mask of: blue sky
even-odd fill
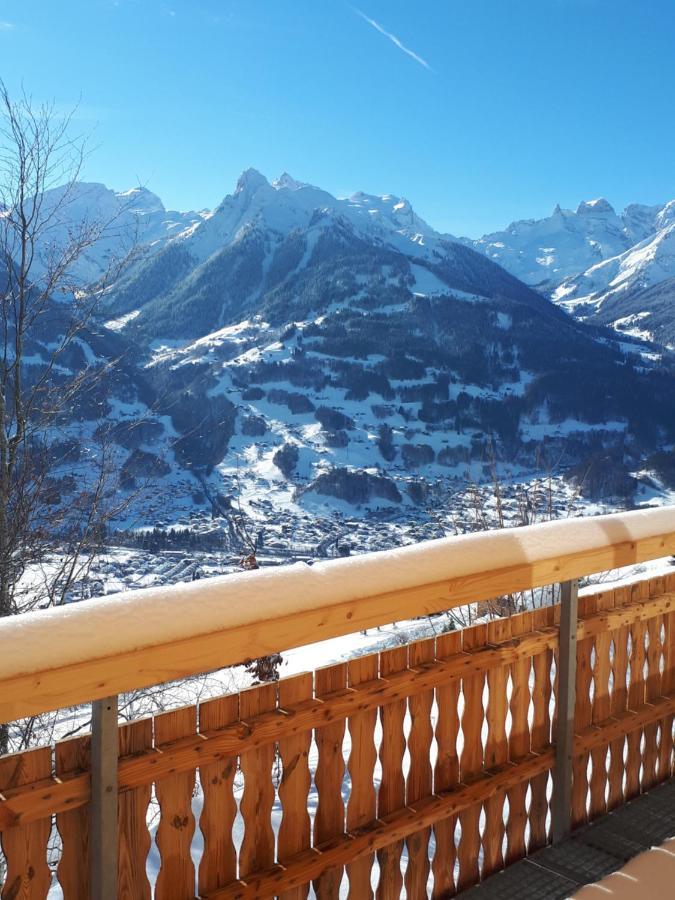
[[[284,170],[342,196],[357,190],[404,195],[433,226],[454,233],[475,236],[516,219],[549,214],[555,203],[575,207],[581,199],[604,195],[619,208],[632,201],[654,203],[675,197],[675,1],[659,0],[407,0],[133,0],[0,0],[0,73],[12,91],[22,82],[36,99],[52,99],[65,110],[81,98],[77,126],[93,133],[94,151],[85,174],[119,189],[141,182],[160,195],[168,207],[185,209],[212,206],[232,190],[240,171],[252,165],[273,179]]]

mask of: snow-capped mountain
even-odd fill
[[[404,256],[413,292],[426,293],[452,288],[479,294],[488,275],[462,247],[473,249],[502,268],[491,271],[497,282],[485,294],[504,289],[504,270],[576,315],[645,339],[670,345],[675,342],[675,307],[670,279],[675,276],[672,248],[675,201],[659,206],[632,204],[620,214],[603,198],[581,202],[575,211],[557,207],[547,219],[516,221],[506,229],[476,240],[460,239],[436,231],[415,212],[407,200],[391,195],[377,196],[361,192],[341,199],[285,173],[271,183],[260,173],[251,168],[242,174],[233,193],[212,211],[198,213],[167,211],[158,197],[143,187],[117,193],[96,182],[71,185],[65,205],[62,188],[49,191],[45,197],[45,215],[60,204],[58,219],[50,230],[48,246],[39,248],[38,263],[71,238],[75,225],[103,225],[102,237],[79,258],[69,274],[80,287],[105,275],[110,262],[124,256],[131,247],[139,257],[113,291],[115,316],[121,327],[137,318],[134,327],[152,332],[157,326],[164,337],[193,337],[228,321],[227,305],[249,308],[290,274],[284,270],[284,260],[295,260],[296,272],[314,265],[314,251],[339,226],[355,240]],[[145,323],[157,315],[171,293],[171,324]],[[222,315],[216,315],[211,288],[213,279],[222,286]],[[303,258],[295,259],[302,234]],[[182,318],[177,311],[189,305],[191,312]]]
[[[106,327],[134,346],[144,380],[156,392],[157,414],[174,429],[174,470],[191,473],[208,500],[244,493],[247,504],[283,503],[298,509],[348,507],[366,509],[427,502],[429,486],[471,474],[479,481],[492,453],[513,473],[533,471],[543,452],[579,465],[600,448],[614,456],[619,471],[641,453],[644,418],[663,420],[671,403],[670,380],[651,366],[639,341],[613,341],[607,332],[583,325],[474,249],[434,230],[400,197],[359,194],[342,199],[285,175],[273,182],[249,169],[215,211],[169,240],[113,286],[107,298]],[[649,440],[666,440],[659,426]],[[139,450],[157,455],[150,443]]]
[[[131,250],[142,246],[147,254],[165,241],[201,220],[200,213],[169,211],[155,194],[143,187],[117,192],[100,183],[76,182],[46,191],[41,203],[40,218],[49,225],[42,230],[34,264],[33,275],[39,275],[44,268],[74,241],[92,234],[96,238],[68,269],[67,275],[74,285],[84,287],[105,275],[110,265],[124,258]]]
[[[322,190],[296,181],[286,175],[272,184],[257,171],[249,170],[242,175],[235,190],[212,213],[171,240],[137,266],[112,290],[109,300],[110,317],[134,314],[132,330],[157,338],[198,337],[253,313],[263,313],[274,321],[288,320],[292,302],[298,311],[319,311],[346,292],[367,292],[369,285],[399,284],[413,294],[432,295],[452,290],[479,297],[502,296],[537,304],[540,298],[515,278],[468,247],[434,231],[403,199],[391,196],[377,197],[361,193],[341,200]],[[336,266],[344,269],[337,278]]]
[[[675,275],[674,231],[675,225],[675,200],[660,206],[630,205],[619,215],[605,199],[581,202],[575,212],[557,207],[549,218],[515,222],[504,230],[467,243],[497,262],[526,283],[546,294],[580,318],[590,319],[624,332],[669,344],[675,343],[675,298],[670,281]]]
[[[628,249],[635,241],[635,230],[644,229],[643,221],[650,218],[647,209],[641,215],[633,213],[626,219],[617,215],[612,206],[603,198],[580,203],[576,211],[563,209],[558,205],[550,216],[539,220],[525,220],[514,222],[503,231],[485,235],[478,240],[468,242],[475,248],[504,267],[526,283],[544,292],[549,292],[566,278],[585,270],[591,266]]]
[[[286,173],[271,183],[256,169],[248,169],[240,176],[233,194],[227,196],[217,208],[179,236],[179,241],[186,246],[196,262],[200,263],[227,244],[244,235],[247,229],[260,228],[279,236],[289,235],[294,229],[306,227],[320,214],[344,217],[357,232],[423,256],[437,245],[442,237],[414,213],[407,200],[389,195],[382,197],[358,193],[347,199],[338,199],[322,189],[297,181]]]
[[[135,508],[139,523],[194,515],[227,515],[235,496],[245,511],[291,509],[298,515],[343,509],[381,516],[396,508],[433,504],[437,489],[491,476],[494,465],[517,478],[554,464],[583,471],[601,454],[611,493],[630,496],[630,473],[651,450],[675,442],[675,395],[673,375],[651,361],[640,340],[582,323],[474,248],[433,230],[402,198],[362,194],[342,199],[285,175],[272,182],[250,169],[215,210],[184,220],[167,215],[155,197],[135,196],[151,247],[106,291],[102,315],[69,365],[108,367],[93,397],[62,427],[59,441],[88,446],[100,434],[113,443],[124,490],[150,484],[152,499]],[[33,366],[48,358],[49,334],[37,338]],[[650,213],[632,213],[634,232],[650,227]],[[110,360],[123,361],[118,372]]]
[[[640,321],[639,333],[647,338],[669,344],[675,344],[675,295],[672,284],[675,274],[675,215],[672,221],[625,252],[602,262],[574,277],[566,279],[553,293],[553,299],[581,318],[591,318],[630,334],[636,321]],[[668,218],[662,215],[661,220],[668,223]],[[671,215],[675,204],[669,204]]]

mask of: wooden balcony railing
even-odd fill
[[[317,897],[398,898],[449,897],[579,825],[673,775],[673,723],[675,711],[675,574],[580,597],[569,583],[559,604],[480,624],[117,727],[113,694],[363,628],[674,553],[675,511],[657,510],[451,539],[347,561],[244,575],[88,603],[0,623],[0,722],[96,698],[95,733],[0,759],[0,844],[7,868],[1,898],[45,898],[50,888],[49,847],[58,863],[55,876],[65,898],[305,898],[312,887]],[[123,610],[134,622],[122,635]],[[157,803],[157,821],[147,816]]]

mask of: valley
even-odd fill
[[[116,194],[100,185],[80,184],[59,226],[65,236],[73,230],[70,214],[103,217],[113,211],[117,230],[94,243],[74,274],[84,292],[102,291],[95,315],[60,362],[63,378],[95,373],[92,387],[52,430],[50,479],[54,504],[66,508],[82,484],[96,484],[103,456],[108,462],[106,543],[130,550],[118,578],[105,571],[105,552],[73,591],[82,595],[227,571],[252,552],[266,565],[381,549],[447,534],[672,501],[675,433],[674,354],[648,330],[649,310],[633,313],[625,290],[617,322],[580,314],[589,304],[566,299],[598,253],[602,270],[633,240],[647,242],[669,225],[669,209],[629,208],[621,219],[605,201],[582,204],[575,213],[558,209],[549,220],[524,222],[474,243],[438,233],[401,197],[362,194],[342,199],[285,175],[273,182],[249,169],[215,211],[167,213],[158,197],[143,189]],[[34,330],[27,368],[33,378],[47,366],[54,329],[63,327],[57,319]],[[129,221],[138,243],[113,278],[107,277],[111,259],[128,253]],[[184,571],[176,558],[188,551],[204,555]],[[543,238],[556,252],[541,258]]]

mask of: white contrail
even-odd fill
[[[380,23],[368,16],[356,7],[352,7],[355,13],[361,17],[374,28],[388,39],[401,50],[425,68],[431,71],[431,67],[425,59],[404,45],[398,37],[392,33],[387,31]]]

